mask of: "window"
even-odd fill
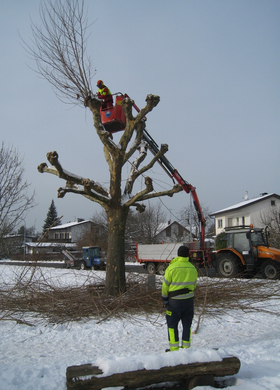
[[[271,200],[271,206],[275,206],[276,204],[275,205],[275,200]]]
[[[237,233],[239,234],[234,234],[234,247],[236,250],[240,252],[245,251],[249,251],[250,249],[249,241],[246,236],[246,233]]]
[[[233,225],[233,218],[228,218],[228,227],[232,227]]]
[[[242,220],[242,225],[245,226],[245,217],[243,215]]]
[[[223,223],[222,219],[218,219],[217,222],[217,227],[219,228],[223,228]]]

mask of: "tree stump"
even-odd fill
[[[68,390],[100,390],[101,388],[123,386],[127,389],[134,389],[147,386],[153,384],[168,382],[184,382],[185,389],[190,390],[194,387],[200,385],[204,385],[213,386],[214,382],[214,377],[222,377],[237,374],[240,368],[240,360],[235,357],[227,357],[219,361],[215,361],[200,363],[182,364],[174,366],[163,367],[157,370],[151,370],[143,369],[139,370],[113,374],[109,376],[99,376],[104,373],[97,367],[88,364],[77,366],[71,366],[66,369],[67,387]]]

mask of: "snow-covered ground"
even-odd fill
[[[218,319],[214,317],[203,317],[198,333],[192,336],[192,345],[189,350],[167,353],[163,352],[168,348],[166,324],[163,311],[157,318],[146,318],[141,314],[133,321],[111,319],[100,323],[95,319],[83,322],[76,322],[59,325],[51,325],[28,314],[24,319],[36,326],[30,326],[7,320],[0,321],[0,388],[4,390],[65,390],[66,370],[68,366],[90,363],[100,366],[104,372],[125,371],[136,368],[156,368],[177,363],[220,359],[224,356],[231,355],[238,357],[241,362],[241,368],[238,374],[227,379],[227,388],[234,390],[269,390],[280,389],[280,320],[279,313],[280,303],[272,298],[267,304],[267,312],[245,313],[237,310],[229,312]],[[45,280],[50,280],[61,285],[85,283],[90,271],[79,271],[45,268],[39,271],[44,273]],[[12,284],[22,267],[1,264],[0,269],[0,284],[5,283]],[[212,390],[210,386],[195,387],[201,390]],[[97,272],[100,278],[103,272]],[[272,307],[274,314],[269,313]],[[196,326],[196,317],[193,325]],[[212,349],[219,348],[218,352]]]

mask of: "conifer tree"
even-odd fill
[[[44,222],[43,229],[43,235],[52,225],[52,227],[56,226],[61,225],[61,221],[59,220],[56,222],[55,222],[58,218],[57,210],[55,204],[53,200],[52,201],[48,211],[47,216]]]

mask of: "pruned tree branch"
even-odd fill
[[[145,159],[146,155],[147,145],[145,148],[144,144],[146,145],[144,141],[142,141],[142,143],[138,148],[140,153],[139,155],[134,161],[132,165],[129,177],[128,177],[125,189],[125,194],[131,194],[134,182],[141,175],[153,167],[154,165],[159,159],[162,156],[168,151],[168,146],[167,144],[163,144],[161,145],[161,149],[159,151],[150,162],[150,163],[143,167],[142,169],[138,170],[138,168],[141,162]]]
[[[51,152],[47,153],[47,158],[50,163],[54,168],[50,167],[45,163],[41,163],[38,167],[38,171],[42,173],[46,172],[57,176],[62,179],[66,180],[66,185],[63,189],[61,186],[58,190],[58,197],[63,198],[65,194],[69,192],[82,195],[91,200],[97,202],[101,204],[106,204],[109,202],[110,198],[108,191],[102,187],[99,183],[86,178],[81,177],[67,171],[63,169],[58,159],[58,155],[56,151]],[[82,185],[83,189],[77,187]]]
[[[138,148],[139,150],[139,154],[133,162],[131,168],[129,176],[127,180],[124,192],[125,196],[127,194],[131,194],[133,185],[135,181],[135,173],[137,170],[139,166],[144,160],[147,154],[147,146],[145,142],[143,141],[142,141]]]
[[[146,98],[146,107],[142,108],[135,118],[133,117],[132,113],[132,109],[134,102],[133,100],[127,98],[123,100],[122,105],[127,120],[126,129],[121,138],[119,143],[123,152],[127,149],[127,146],[131,139],[134,130],[137,130],[137,133],[135,141],[125,156],[125,161],[129,159],[132,154],[134,153],[142,139],[143,135],[143,131],[145,127],[144,119],[147,114],[152,111],[154,107],[156,107],[160,100],[160,96],[149,94]]]
[[[150,177],[145,177],[145,182],[146,188],[142,190],[137,193],[129,200],[125,203],[125,206],[128,207],[132,206],[134,204],[140,200],[142,200],[143,196],[153,191],[153,187],[152,180]]]
[[[181,192],[183,189],[181,185],[177,184],[175,184],[173,188],[170,190],[157,192],[144,194],[137,198],[138,201],[143,201],[154,198],[158,197],[167,196],[171,197],[176,193]]]

